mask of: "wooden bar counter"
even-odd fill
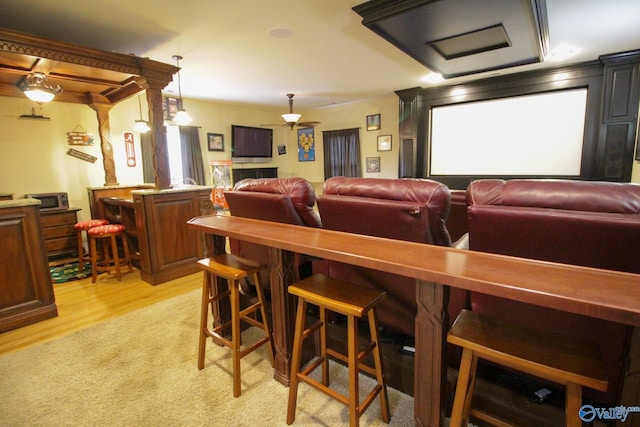
[[[58,316],[57,310],[40,223],[41,219],[39,210],[40,202],[34,199],[0,200],[0,239],[2,246],[0,253],[0,333]]]
[[[133,263],[141,272],[141,277],[145,282],[156,285],[199,271],[195,262],[202,257],[203,249],[202,241],[193,230],[187,228],[185,222],[194,216],[214,213],[211,198],[211,187],[194,185],[181,185],[170,189],[158,190],[147,186],[107,187],[89,189],[92,218],[104,218],[113,223],[123,224],[126,228],[126,235]]]
[[[190,227],[210,235],[208,250],[212,253],[224,251],[224,236],[268,246],[270,250],[271,285],[273,309],[274,338],[276,350],[276,379],[288,385],[289,364],[293,330],[290,326],[295,313],[286,289],[291,280],[292,253],[300,253],[412,277],[418,281],[416,296],[417,301],[414,406],[416,426],[441,426],[444,419],[442,395],[445,383],[443,364],[446,332],[446,305],[449,287],[455,287],[623,323],[640,326],[640,275],[566,265],[367,236],[243,218],[212,215],[194,218],[188,222]]]

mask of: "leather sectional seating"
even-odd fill
[[[269,178],[245,179],[236,183],[232,191],[225,191],[225,197],[229,206],[230,215],[318,228],[322,227],[320,219],[314,208],[316,200],[314,188],[307,180],[297,177],[292,178]],[[230,244],[231,252],[239,256],[267,263],[268,259],[267,247],[259,245],[231,240]],[[298,280],[311,273],[311,260],[296,254],[294,262]],[[263,277],[264,283],[268,283],[268,277]]]
[[[469,240],[469,249],[479,251],[570,264],[636,273],[640,273],[640,185],[625,183],[519,179],[506,181],[495,179],[485,179],[472,182],[467,189]],[[609,382],[609,390],[605,393],[585,389],[583,396],[609,406],[634,404],[638,402],[619,402],[632,329],[628,326],[607,321],[473,292],[469,297],[472,310],[516,323],[525,323],[548,331],[591,340],[601,347]],[[602,283],[604,293],[607,284]],[[450,316],[457,317],[449,310]]]
[[[325,181],[323,195],[317,196],[318,209],[325,229],[445,246],[451,246],[451,240],[446,225],[450,204],[450,191],[445,185],[431,180],[421,179],[389,179],[333,177]],[[417,309],[415,301],[415,280],[400,276],[331,261],[325,261],[321,266],[314,262],[314,272],[322,270],[331,277],[337,278],[353,283],[384,290],[387,295],[378,306],[379,323],[389,332],[415,337],[415,317]]]

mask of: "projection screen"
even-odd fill
[[[435,107],[431,110],[431,142],[430,175],[494,175],[575,176],[580,175],[586,107],[587,89],[585,88],[467,103]]]

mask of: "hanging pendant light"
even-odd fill
[[[18,88],[23,91],[28,98],[38,103],[44,103],[52,101],[54,97],[62,92],[62,87],[58,85],[54,86],[48,84],[46,75],[43,73],[35,72],[27,76],[23,76],[17,84]]]
[[[183,102],[181,93],[181,89],[180,70],[178,70],[178,85],[179,93],[180,107],[177,112],[173,118],[173,121],[179,125],[186,125],[191,123],[192,119],[183,107]],[[173,55],[173,59],[177,60],[176,61],[177,66],[179,69],[179,61],[183,59],[183,57],[179,55]]]
[[[136,131],[140,133],[145,133],[149,131],[150,129],[148,122],[142,119],[142,111],[141,106],[140,95],[138,95],[138,99],[140,115],[140,119],[139,120],[135,120],[134,129]]]

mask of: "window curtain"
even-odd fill
[[[327,131],[323,131],[324,166],[325,174],[325,180],[333,176],[362,177],[360,155],[359,128],[350,129]]]
[[[156,172],[154,167],[153,156],[154,156],[152,144],[152,139],[151,132],[147,132],[140,135],[141,147],[141,152],[143,171],[143,179],[145,183],[155,183],[155,178]]]
[[[183,175],[184,182],[192,184],[205,185],[205,177],[202,153],[199,136],[198,127],[192,126],[180,126],[180,134],[182,161]]]

